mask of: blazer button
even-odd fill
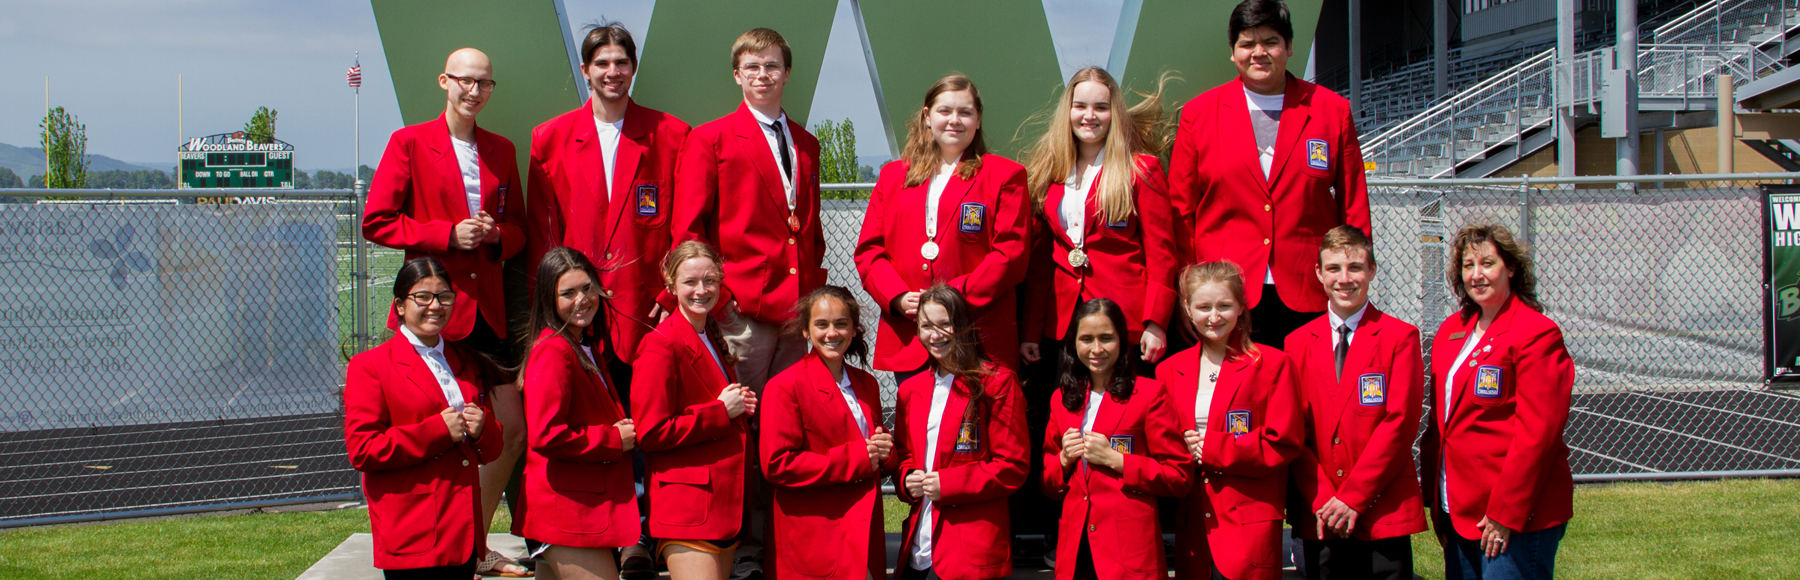
[[[1341,444],[1340,438],[1334,436],[1332,443],[1335,445]]]
[[[1272,211],[1272,206],[1269,204],[1265,204],[1264,208],[1266,212],[1267,211]]]
[[[790,268],[789,270],[789,274],[792,275],[797,274],[797,269],[795,268]]]
[[[469,276],[470,279],[475,279],[477,278],[477,274],[473,272],[471,272]]]
[[[1267,238],[1265,238],[1264,243],[1265,245],[1269,245],[1271,242],[1271,240]]]
[[[609,252],[604,255],[604,259],[611,260],[613,257],[613,253]]]
[[[1087,501],[1089,500],[1089,496],[1085,495],[1082,497],[1083,501]]]
[[[1096,527],[1094,525],[1090,524],[1088,528],[1089,531],[1096,531]]]
[[[1339,477],[1343,477],[1345,473],[1342,469],[1340,469],[1336,471],[1336,475]]]
[[[462,461],[462,465],[465,466],[467,466],[471,463],[466,459]]]
[[[1204,517],[1209,518],[1214,517],[1212,516],[1214,515],[1209,512],[1208,512],[1204,514]]]
[[[790,237],[787,241],[788,245],[795,245],[796,241],[795,238]]]
[[[921,264],[921,269],[924,270],[929,270],[929,265],[930,264],[926,263],[925,264]]]

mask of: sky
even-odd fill
[[[8,64],[5,83],[0,83],[0,143],[36,148],[48,90],[49,106],[62,106],[87,126],[88,152],[155,167],[172,166],[180,139],[239,130],[260,105],[279,111],[277,137],[297,147],[300,168],[345,170],[352,166],[356,136],[360,132],[362,163],[372,164],[401,119],[369,0],[307,0],[301,3],[266,0],[62,0],[56,1],[0,0],[0,52]],[[847,0],[840,0],[812,109],[813,119],[852,119],[858,128],[858,154],[884,160],[888,155],[871,84]],[[1065,77],[1086,64],[1105,65],[1123,0],[1042,0]],[[623,22],[645,46],[656,40],[644,36],[656,3],[648,0],[563,0],[573,29],[603,17]],[[357,98],[343,77],[359,53],[363,73],[359,130],[353,130]]]

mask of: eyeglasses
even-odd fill
[[[751,77],[761,74],[766,74],[771,77],[780,77],[787,69],[782,63],[774,62],[766,63],[747,63],[736,68]]]
[[[419,292],[413,293],[407,296],[418,306],[423,307],[429,307],[434,300],[441,305],[448,306],[453,305],[456,300],[456,293],[453,291],[439,293]]]
[[[444,76],[455,81],[466,91],[472,91],[478,86],[482,92],[492,92],[495,88],[498,82],[488,79],[477,79],[457,76],[447,73],[443,73]]]

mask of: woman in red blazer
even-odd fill
[[[635,361],[631,400],[640,443],[647,455],[648,492],[652,498],[648,522],[651,536],[659,539],[657,554],[666,559],[672,578],[725,580],[729,574],[742,523],[749,418],[757,411],[757,395],[734,380],[732,358],[710,313],[719,303],[723,276],[717,252],[703,242],[692,240],[677,245],[664,260],[665,287],[677,302],[677,313],[666,318],[640,345],[639,358]]]
[[[1028,472],[1028,442],[1023,399],[1016,373],[989,361],[975,337],[969,305],[954,289],[940,283],[927,290],[920,299],[919,335],[931,357],[928,372],[914,376],[898,388],[896,414],[897,495],[914,506],[902,528],[897,575],[900,580],[934,577],[950,580],[1003,578],[1013,572],[1008,497],[1023,486]]]
[[[1176,578],[1189,580],[1203,580],[1217,576],[1232,580],[1267,580],[1281,577],[1280,548],[1289,463],[1302,453],[1304,420],[1291,362],[1282,351],[1250,341],[1250,309],[1245,305],[1242,271],[1232,262],[1218,261],[1189,266],[1179,276],[1186,312],[1202,341],[1199,345],[1175,354],[1157,368],[1157,379],[1166,386],[1187,443],[1189,460],[1198,463],[1198,484],[1183,498],[1178,512]]]
[[[1152,363],[1163,356],[1167,338],[1162,324],[1170,318],[1177,297],[1172,283],[1179,258],[1172,239],[1170,206],[1160,162],[1150,152],[1162,149],[1148,139],[1161,120],[1160,92],[1127,110],[1123,91],[1104,69],[1090,66],[1075,73],[1050,117],[1050,127],[1030,153],[1027,163],[1036,234],[1027,277],[1021,356],[1028,363],[1040,360],[1039,342],[1055,342],[1067,333],[1075,306],[1082,301],[1103,297],[1113,300],[1127,313],[1128,343],[1139,346],[1142,360]]]
[[[885,539],[879,486],[881,473],[890,469],[894,438],[883,430],[879,386],[871,374],[845,364],[846,357],[868,358],[857,301],[847,289],[823,285],[798,301],[796,317],[788,325],[788,331],[804,336],[813,352],[769,381],[763,395],[759,449],[765,475],[773,487],[772,547],[766,563],[776,578],[827,578],[849,580],[885,577]]]
[[[600,299],[603,292],[594,267],[580,252],[560,246],[547,252],[538,266],[539,285],[535,288],[529,326],[536,334],[526,362],[523,383],[528,444],[524,475],[520,488],[520,516],[513,520],[513,533],[543,543],[542,560],[563,579],[618,578],[618,568],[610,549],[636,544],[638,537],[638,513],[630,454],[636,443],[634,426],[619,403],[615,385],[597,359],[589,327],[598,324],[604,332]]]
[[[1018,343],[1016,286],[1026,273],[1028,239],[1024,168],[1015,162],[987,152],[981,129],[982,106],[977,88],[966,76],[952,75],[939,80],[927,93],[923,106],[909,124],[908,140],[901,158],[884,166],[871,198],[854,258],[864,288],[882,308],[873,367],[906,376],[924,370],[928,356],[915,335],[919,294],[936,282],[944,282],[962,293],[973,308],[983,346],[1000,364],[1016,371]]]
[[[354,469],[361,471],[373,536],[374,564],[389,578],[469,578],[474,574],[476,554],[485,553],[486,525],[476,525],[481,512],[479,466],[498,457],[501,447],[498,425],[485,406],[487,388],[508,380],[490,363],[471,350],[444,339],[443,332],[457,301],[444,266],[430,257],[408,260],[396,275],[392,308],[403,324],[390,341],[350,359],[344,393],[346,447]]]
[[[1528,252],[1503,225],[1466,226],[1454,239],[1448,277],[1462,308],[1443,322],[1434,338],[1430,387],[1432,419],[1421,449],[1425,497],[1444,548],[1447,578],[1551,578],[1557,549],[1572,513],[1572,478],[1563,433],[1569,412],[1575,370],[1558,325],[1543,315],[1535,293],[1535,273]]]
[[[1056,580],[1083,578],[1132,579],[1161,579],[1167,577],[1155,496],[1180,497],[1188,492],[1191,475],[1176,416],[1163,386],[1154,380],[1137,377],[1133,364],[1119,364],[1125,345],[1126,316],[1116,303],[1104,298],[1084,302],[1075,312],[1075,331],[1065,340],[1061,355],[1060,405],[1054,405],[1045,435],[1043,489],[1051,498],[1063,498],[1055,571]]]

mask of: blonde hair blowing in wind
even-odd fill
[[[1104,171],[1094,187],[1101,211],[1109,223],[1128,219],[1135,212],[1132,189],[1142,170],[1136,163],[1136,154],[1157,154],[1167,149],[1172,132],[1166,130],[1161,96],[1167,83],[1180,78],[1173,72],[1165,72],[1159,77],[1155,94],[1137,93],[1144,98],[1134,106],[1126,107],[1124,92],[1112,76],[1102,68],[1089,66],[1076,72],[1064,88],[1054,108],[1037,115],[1047,120],[1047,128],[1027,156],[1028,190],[1032,197],[1034,210],[1041,210],[1050,185],[1062,182],[1075,171],[1080,146],[1071,125],[1069,112],[1075,87],[1084,82],[1098,82],[1106,87],[1110,96],[1111,120],[1104,147],[1102,166],[1114,170]]]

